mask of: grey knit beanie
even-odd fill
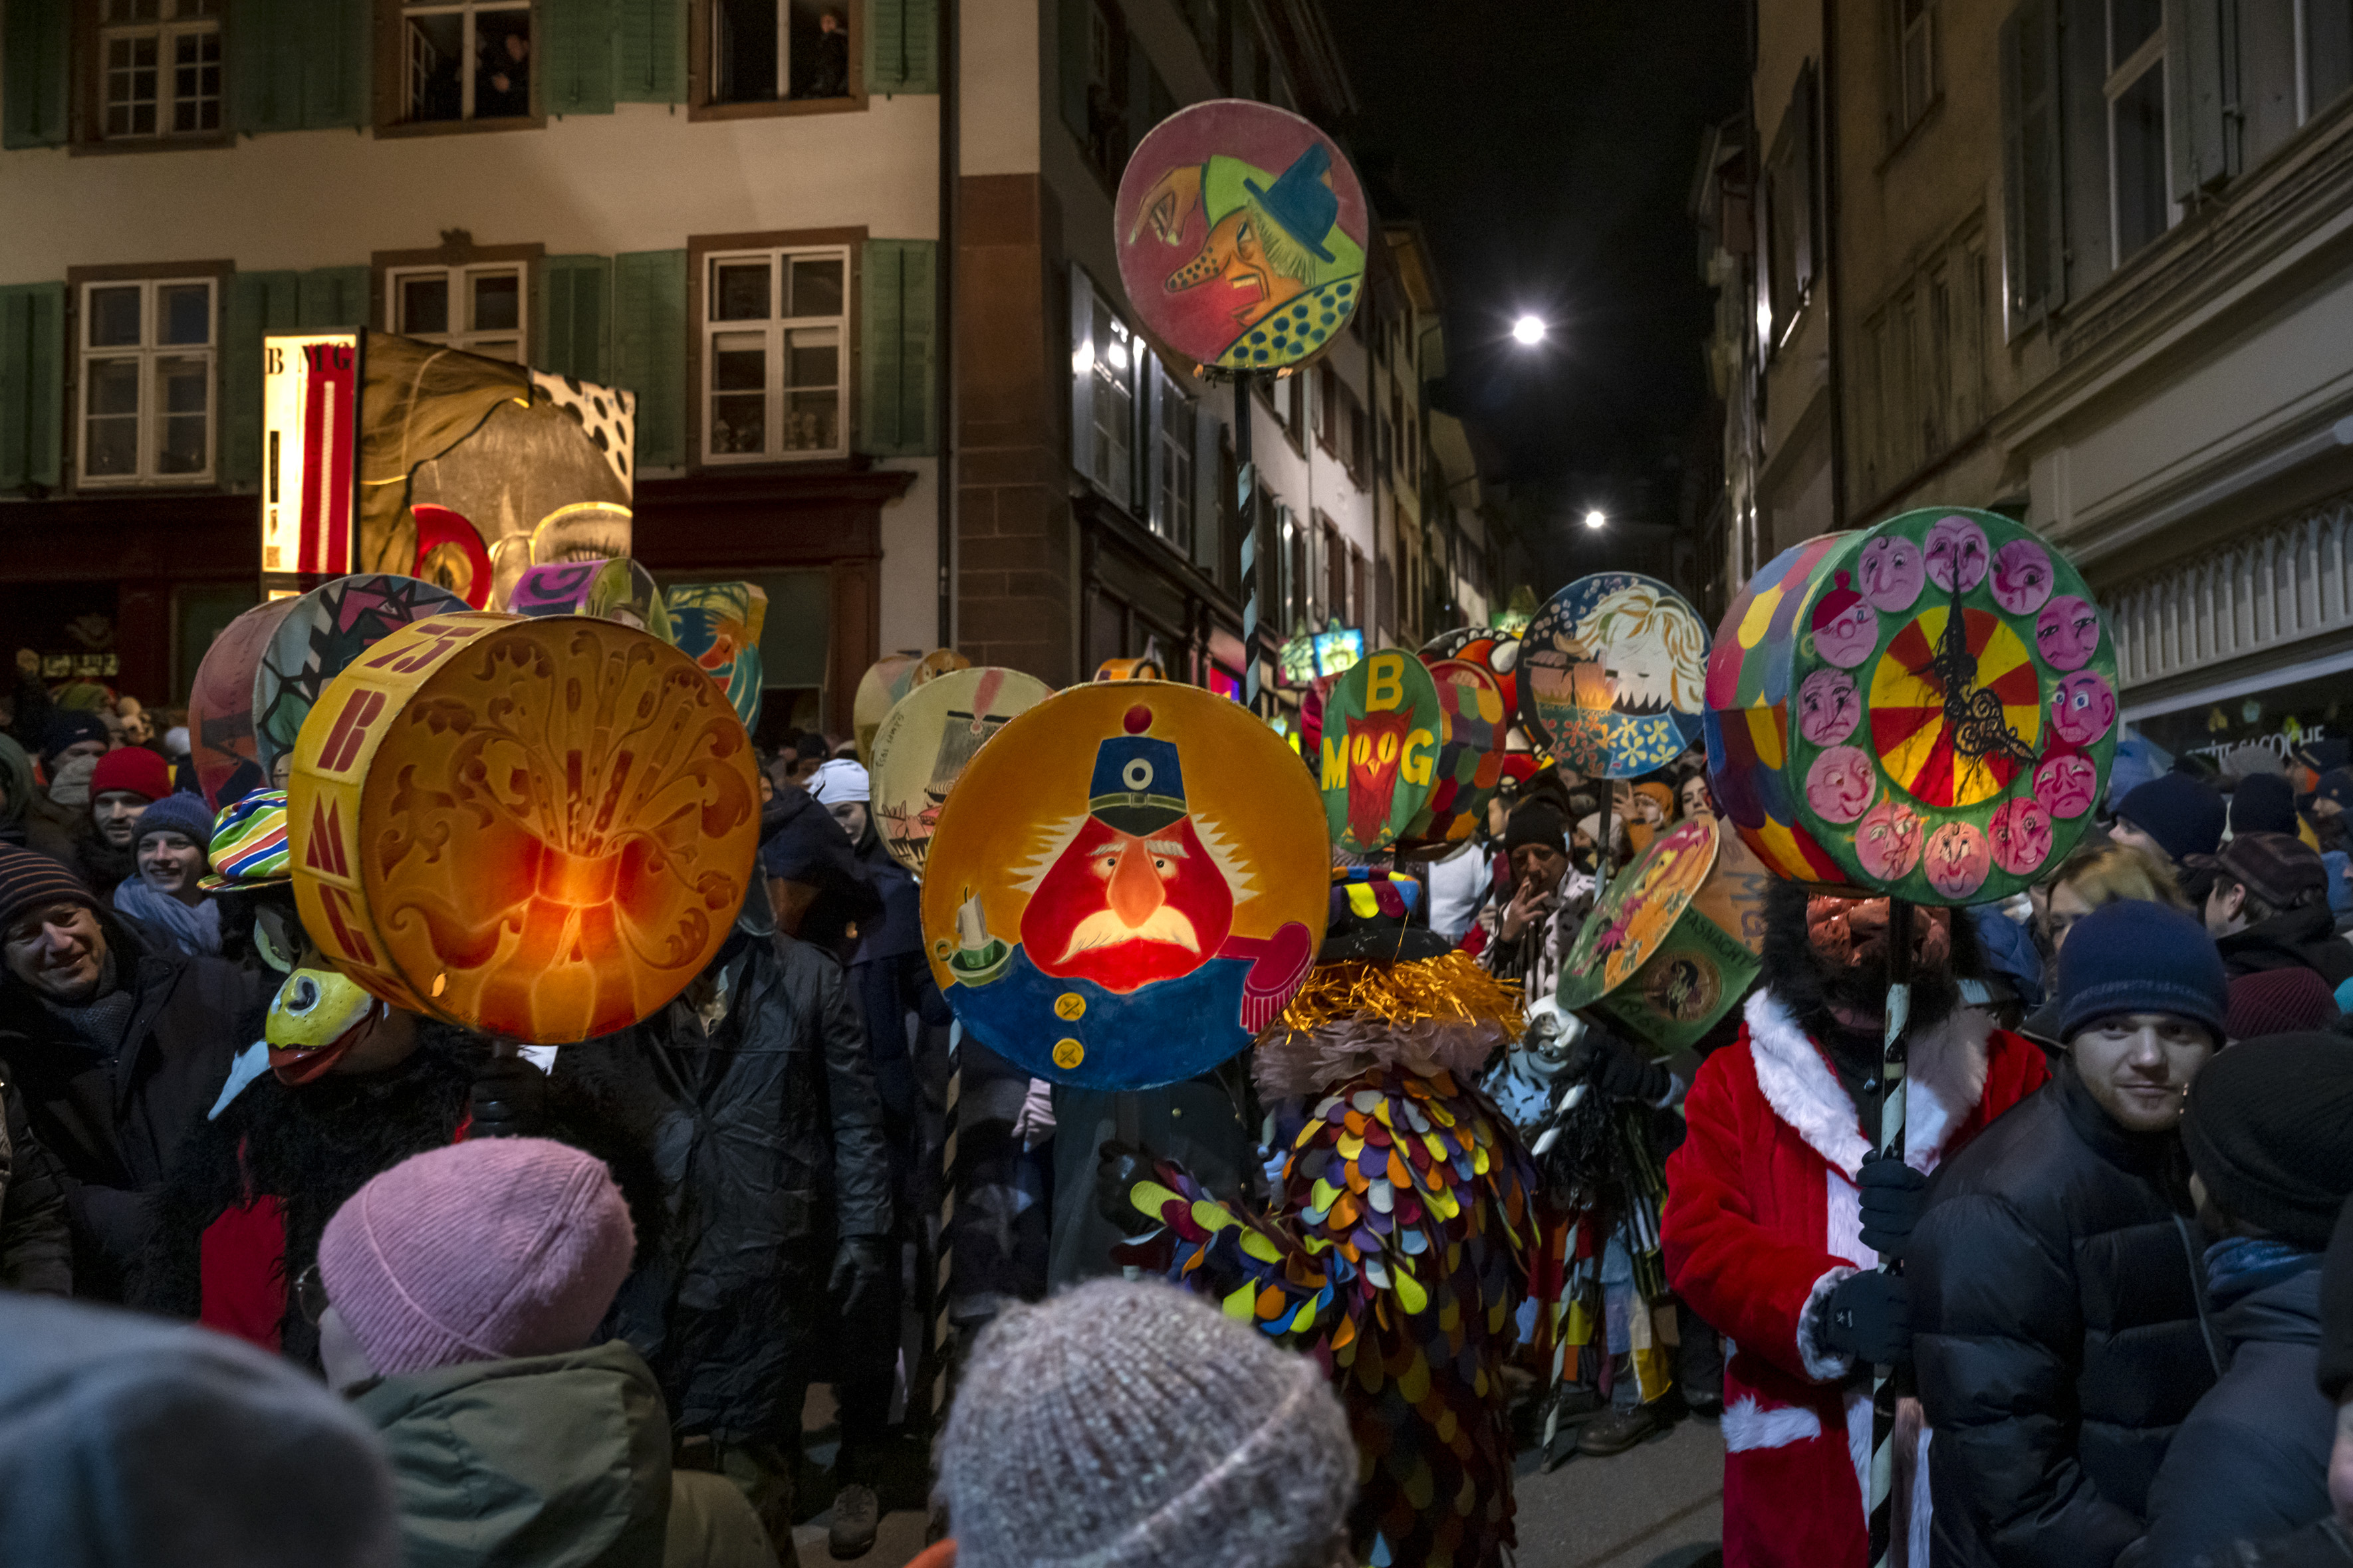
[[[983,1336],[951,1411],[940,1454],[941,1483],[962,1568],[1306,1568],[1333,1560],[1332,1550],[1356,1491],[1357,1459],[1344,1412],[1319,1366],[1170,1285],[1099,1280],[1006,1315]]]

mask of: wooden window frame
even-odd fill
[[[854,459],[860,415],[858,395],[862,360],[860,327],[863,310],[862,250],[870,230],[864,226],[688,236],[686,243],[688,274],[685,310],[687,371],[684,411],[685,471],[691,473],[807,471],[846,467]],[[716,252],[805,248],[841,246],[848,249],[844,307],[845,334],[841,413],[846,455],[707,463],[703,457],[705,282],[708,257]]]
[[[71,49],[73,87],[69,93],[68,148],[70,155],[118,155],[223,147],[233,144],[231,61],[228,55],[228,25],[226,0],[220,16],[213,19],[222,42],[221,79],[221,125],[216,131],[109,138],[103,132],[105,71],[102,46],[104,0],[79,0],[73,7]],[[158,110],[160,118],[170,101],[159,93]],[[167,74],[172,67],[159,60],[158,75]]]
[[[61,458],[69,492],[94,495],[149,495],[160,493],[216,491],[221,489],[222,368],[227,347],[223,342],[230,279],[236,271],[233,259],[216,259],[176,263],[104,264],[67,268],[64,324],[66,349],[63,368],[64,419]],[[81,305],[85,285],[99,282],[181,280],[208,279],[214,286],[211,384],[208,395],[208,461],[206,478],[110,479],[86,485],[82,472],[82,373],[84,327]]]
[[[794,100],[784,97],[771,101],[714,103],[708,100],[713,76],[712,54],[712,0],[688,0],[686,113],[690,121],[737,120],[786,116],[860,112],[869,107],[869,94],[862,71],[869,21],[866,0],[834,0],[848,16],[849,24],[849,95],[842,98]]]
[[[412,121],[406,117],[406,56],[402,47],[405,0],[373,0],[375,23],[370,62],[373,103],[370,133],[378,140],[427,135],[491,133],[544,128],[548,119],[543,109],[542,68],[544,31],[538,0],[527,0],[532,40],[532,112],[525,115],[427,121]]]
[[[533,329],[540,295],[545,247],[543,243],[490,246],[477,245],[469,230],[443,230],[441,245],[431,248],[372,252],[370,258],[370,290],[368,319],[378,330],[392,331],[394,313],[388,281],[393,272],[411,268],[467,268],[502,263],[522,265],[524,284],[522,301],[521,355],[516,363],[528,366],[534,348]]]

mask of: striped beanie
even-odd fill
[[[47,856],[12,847],[0,846],[0,930],[4,930],[26,912],[59,902],[74,902],[96,910],[100,906],[89,889],[69,868]]]
[[[213,891],[284,882],[291,878],[286,791],[257,789],[222,810],[216,823],[206,856],[213,871],[199,881],[204,889]]]

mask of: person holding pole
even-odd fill
[[[2059,1003],[2065,1053],[2052,1084],[1939,1172],[1909,1251],[1915,1367],[1928,1427],[1935,1563],[1957,1568],[2105,1568],[2146,1531],[2148,1492],[2176,1428],[2220,1374],[2222,1342],[2210,1317],[2179,1125],[2191,1081],[2222,1041],[2228,994],[2221,958],[2198,921],[2164,904],[2124,900],[2096,909],[2073,926],[2059,959]]]
[[[1684,1104],[1689,1135],[1669,1161],[1662,1232],[1669,1285],[1735,1348],[1725,1372],[1725,1562],[1731,1568],[1862,1568],[1867,1558],[1873,1365],[1902,1359],[1910,1311],[1903,1276],[1877,1271],[1883,1253],[1902,1253],[1921,1205],[1925,1176],[2048,1079],[2039,1050],[1960,1004],[1958,982],[1978,965],[1969,927],[1940,910],[1910,910],[1907,1130],[1901,1163],[1876,1155],[1891,950],[1891,900],[1811,896],[1797,884],[1776,883],[1768,895],[1764,986],[1749,998],[1740,1037],[1704,1062]]]

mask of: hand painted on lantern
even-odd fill
[[[1858,563],[1865,598],[1877,609],[1893,613],[1908,609],[1918,598],[1924,581],[1923,560],[1918,547],[1906,538],[1883,534],[1864,543]]]
[[[1807,773],[1806,786],[1808,800],[1817,814],[1828,820],[1840,823],[1853,822],[1863,815],[1876,787],[1875,767],[1869,754],[1857,746],[1838,746],[1820,753]]]
[[[1817,745],[1833,745],[1847,740],[1859,723],[1862,701],[1853,678],[1840,669],[1820,669],[1810,673],[1800,685],[1798,703],[1799,727],[1803,739]]]
[[[1838,572],[1831,590],[1825,593],[1812,613],[1812,627],[1817,649],[1824,659],[1842,668],[1852,668],[1869,658],[1878,641],[1877,615],[1862,595],[1852,588],[1848,573]]]
[[[1890,796],[1870,809],[1858,826],[1854,842],[1858,859],[1867,876],[1883,882],[1893,882],[1909,875],[1918,862],[1923,848],[1923,823],[1919,816]]]
[[[2063,752],[2047,758],[2035,772],[2033,788],[2036,800],[2052,818],[2070,819],[2090,811],[2097,792],[2097,771],[2090,758],[2077,752]]]
[[[1973,893],[1985,883],[1991,863],[1990,849],[1983,832],[1965,822],[1948,822],[1936,828],[1926,842],[1924,856],[1926,874],[1932,887],[1943,897],[1959,899]]]
[[[2116,700],[2106,680],[2095,671],[2079,671],[2062,679],[2052,702],[2053,727],[2062,740],[2078,745],[2088,744],[2105,733],[2116,720]]]
[[[1926,574],[1931,584],[1948,592],[1966,592],[1976,587],[1986,577],[1989,561],[1989,546],[1981,527],[1963,516],[1947,516],[1930,527],[1926,542]]]
[[[2050,815],[2039,802],[2031,798],[2016,798],[1997,808],[1989,824],[1992,859],[2002,870],[2015,876],[2030,876],[2050,857],[2052,842],[2052,826]]]
[[[2047,551],[2036,541],[2022,538],[2010,540],[1995,552],[1991,572],[1993,598],[2003,609],[2016,616],[2039,611],[2052,593],[2053,575]]]
[[[2101,629],[2096,611],[2087,601],[2076,595],[2063,595],[2050,600],[2039,613],[2036,630],[2036,649],[2053,668],[2064,671],[2080,670],[2096,651]]]

